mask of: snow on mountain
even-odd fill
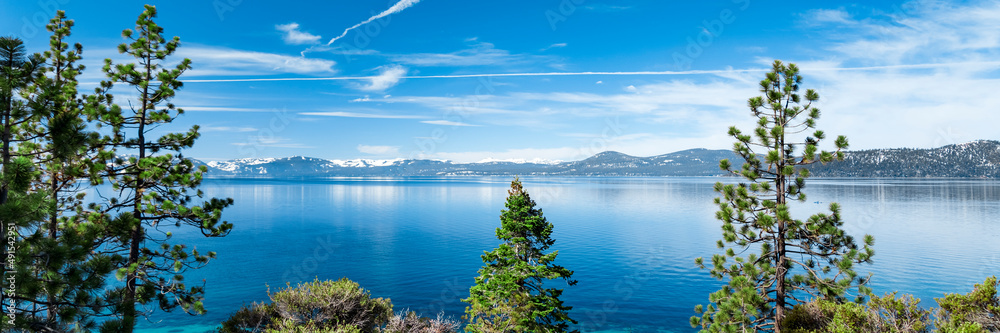
[[[405,160],[401,158],[389,160],[354,159],[352,160],[329,160],[331,165],[335,165],[341,167],[378,167],[395,165]]]
[[[564,162],[561,160],[550,160],[538,158],[533,159],[529,160],[523,159],[498,159],[490,157],[473,163],[476,164],[501,163],[528,164],[535,164],[554,165],[559,164]]]
[[[243,166],[258,165],[263,164],[274,162],[277,158],[244,158],[240,159],[225,161],[212,161],[205,163],[210,167],[230,172],[234,172],[239,169]]]
[[[419,159],[400,159],[382,160],[366,159],[332,160],[304,157],[244,159],[208,162],[211,177],[320,177],[343,176],[359,177],[467,175],[525,176],[530,175],[575,176],[722,176],[727,174],[719,169],[719,161],[725,158],[737,163],[739,157],[729,150],[711,150],[698,148],[650,157],[638,157],[616,152],[602,152],[584,160],[565,162],[540,159],[503,159],[489,158],[473,163],[454,163],[450,161]],[[807,166],[815,177],[937,177],[1000,178],[1000,142],[980,140],[930,149],[897,148],[851,151],[845,152],[845,160],[825,164],[817,163]]]

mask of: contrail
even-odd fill
[[[734,73],[745,73],[768,72],[771,68],[752,68],[750,69],[701,70],[675,71],[635,71],[613,72],[539,72],[517,73],[492,73],[445,75],[426,75],[404,76],[400,79],[430,79],[453,78],[502,77],[562,76],[590,76],[595,75],[618,76],[647,75],[704,75]],[[1000,66],[1000,60],[990,62],[972,62],[913,64],[857,67],[799,68],[803,71],[870,71],[890,69],[903,69],[936,68],[970,65]],[[322,81],[345,80],[371,80],[378,76],[342,76],[340,77],[315,77],[281,78],[219,79],[200,79],[184,80],[185,83],[243,82],[292,81]]]
[[[330,40],[327,44],[328,45],[332,44],[337,40],[346,36],[350,31],[373,21],[392,14],[397,13],[403,10],[412,6],[421,1],[422,0],[402,0],[397,3],[386,10],[362,22],[348,28],[344,30],[342,34]]]

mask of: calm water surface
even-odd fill
[[[498,246],[495,233],[511,179],[503,177],[463,178],[334,179],[302,181],[254,180],[208,180],[202,185],[208,196],[235,198],[236,205],[223,214],[236,228],[226,238],[206,239],[189,230],[175,231],[175,242],[196,245],[200,251],[218,251],[218,258],[204,268],[187,274],[187,282],[206,280],[206,316],[154,313],[155,322],[140,324],[144,332],[205,332],[213,328],[241,305],[265,300],[268,286],[274,291],[292,282],[349,277],[378,297],[390,297],[397,311],[409,308],[430,317],[439,312],[458,318],[463,312],[468,289],[482,264],[479,255]],[[691,332],[688,322],[695,305],[707,303],[707,295],[724,284],[693,266],[694,258],[717,253],[714,244],[721,234],[712,200],[716,195],[711,186],[720,178],[525,178],[522,182],[555,227],[557,262],[574,271],[579,284],[566,288],[562,298],[583,331]],[[937,304],[932,299],[948,292],[968,292],[972,285],[1000,272],[1000,182],[981,180],[816,180],[807,183],[808,202],[794,205],[793,214],[797,219],[825,209],[830,202],[840,202],[847,229],[852,235],[870,234],[876,237],[874,264],[863,269],[873,273],[872,285],[877,293],[898,290],[922,298],[924,307]]]

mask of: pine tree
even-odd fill
[[[190,59],[184,59],[172,69],[164,66],[165,61],[180,45],[178,36],[168,41],[163,36],[163,29],[154,22],[156,7],[147,5],[136,21],[135,29],[124,30],[122,36],[132,42],[119,45],[119,52],[134,57],[137,63],[113,64],[109,58],[105,60],[104,70],[110,80],[101,84],[107,90],[115,83],[123,83],[138,91],[135,102],[130,104],[130,112],[123,112],[118,105],[112,105],[95,115],[113,131],[112,144],[118,152],[107,172],[115,190],[125,193],[124,198],[108,200],[103,207],[104,212],[119,214],[107,222],[111,225],[127,261],[117,272],[119,279],[125,279],[126,286],[119,291],[122,320],[105,323],[105,330],[120,324],[119,330],[131,332],[139,315],[136,306],[153,303],[166,312],[179,307],[186,312],[194,314],[204,313],[202,302],[204,291],[202,286],[188,287],[183,280],[183,274],[187,269],[200,267],[216,256],[214,252],[203,253],[184,244],[169,244],[172,233],[163,229],[170,225],[195,227],[206,237],[226,236],[233,225],[221,220],[222,209],[232,204],[232,199],[203,199],[203,192],[197,189],[207,168],[203,166],[195,166],[191,159],[183,157],[181,150],[192,146],[199,135],[197,125],[185,132],[167,134],[155,139],[148,138],[149,132],[171,122],[184,111],[169,102],[183,85],[179,78],[191,65]]]
[[[41,57],[36,54],[28,57],[22,40],[14,37],[0,37],[0,104],[0,140],[2,140],[2,147],[0,147],[0,158],[4,167],[11,163],[11,144],[16,142],[12,137],[20,125],[26,122],[29,114],[15,98],[19,91],[28,85],[32,78],[36,76],[42,61]],[[0,177],[0,204],[6,203],[8,196],[8,178]]]
[[[12,149],[16,149],[17,140],[13,137],[22,126],[34,126],[27,123],[33,120],[21,101],[15,98],[37,73],[37,69],[42,61],[38,55],[28,57],[22,40],[14,37],[0,37],[0,215],[0,222],[5,234],[9,232],[13,236],[19,228],[26,226],[33,211],[28,209],[39,205],[43,199],[38,195],[28,196],[28,188],[30,181],[34,176],[34,167],[28,159],[17,159]],[[11,189],[13,183],[23,184],[23,191],[17,191],[22,195],[20,203],[10,201]],[[11,271],[5,259],[2,265],[4,272]]]
[[[512,183],[506,203],[501,215],[501,227],[496,230],[497,238],[503,242],[498,248],[481,256],[486,265],[480,269],[475,285],[470,288],[470,297],[462,301],[470,304],[466,309],[466,318],[470,321],[465,330],[472,332],[564,332],[573,321],[567,313],[572,307],[564,305],[559,298],[563,289],[544,287],[544,281],[560,278],[567,280],[570,286],[577,282],[570,279],[574,272],[553,263],[559,251],[545,252],[555,243],[551,236],[553,225],[547,221],[542,212],[524,189],[517,178]]]
[[[33,192],[29,195],[15,194],[9,204],[30,205],[37,212],[29,219],[19,218],[19,239],[14,270],[17,282],[14,296],[22,306],[16,327],[39,331],[59,331],[71,326],[77,329],[89,329],[95,326],[93,317],[104,314],[107,309],[102,297],[106,277],[113,270],[112,258],[98,252],[105,231],[91,213],[83,209],[80,179],[93,177],[100,168],[91,160],[93,148],[99,146],[99,135],[88,131],[83,119],[86,96],[78,97],[76,76],[85,68],[75,63],[81,59],[82,47],[78,43],[72,48],[64,41],[70,34],[74,21],[66,20],[64,11],[59,11],[46,28],[52,33],[49,50],[45,52],[37,72],[30,84],[21,90],[22,104],[30,111],[12,136],[18,144],[13,154],[21,161],[28,161],[34,170],[28,181]],[[37,196],[44,196],[44,201],[37,201]]]
[[[863,247],[859,248],[852,237],[843,231],[839,204],[829,205],[830,213],[812,215],[805,221],[793,219],[788,206],[788,200],[805,201],[806,197],[802,191],[810,171],[801,167],[818,161],[824,163],[844,159],[842,150],[848,147],[847,139],[841,135],[835,140],[836,152],[818,151],[817,144],[826,137],[819,129],[797,142],[792,136],[814,128],[821,112],[813,105],[820,96],[810,88],[803,95],[798,94],[802,78],[796,65],[775,61],[772,69],[760,83],[760,89],[764,96],[750,98],[748,104],[758,123],[752,135],[746,135],[735,127],[729,128],[729,134],[735,138],[734,151],[746,161],[739,170],[734,170],[728,160],[720,160],[720,168],[743,178],[747,182],[726,185],[717,182],[713,188],[722,195],[714,201],[720,208],[715,217],[722,221],[723,239],[716,243],[725,253],[713,255],[710,270],[712,277],[730,280],[721,290],[711,294],[708,309],[700,305],[695,309],[700,317],[691,317],[691,324],[710,332],[726,332],[744,330],[781,332],[780,324],[786,310],[795,304],[808,301],[807,296],[838,301],[846,300],[848,288],[856,286],[858,298],[870,291],[864,286],[868,278],[858,276],[854,269],[856,264],[871,262],[873,238],[867,234],[864,238]],[[706,267],[701,257],[695,263],[702,268]],[[753,248],[759,249],[759,253],[752,253]]]

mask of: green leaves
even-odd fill
[[[134,28],[123,31],[122,36],[127,41],[118,46],[119,52],[135,58],[132,63],[115,63],[108,58],[102,68],[108,79],[96,91],[105,94],[117,84],[127,85],[138,93],[128,112],[123,112],[109,94],[86,99],[86,118],[100,122],[100,126],[110,132],[104,145],[115,150],[98,154],[96,164],[106,166],[104,173],[115,189],[126,194],[121,198],[112,198],[106,207],[123,213],[107,224],[113,227],[117,249],[126,261],[120,265],[132,268],[124,272],[126,284],[120,302],[123,326],[130,328],[138,315],[135,310],[136,304],[154,304],[164,311],[180,308],[193,313],[204,312],[202,301],[204,289],[198,286],[186,286],[182,281],[185,270],[201,267],[215,257],[213,251],[203,256],[197,250],[181,244],[168,245],[163,238],[147,234],[146,229],[171,225],[198,229],[205,237],[219,237],[227,235],[233,224],[222,220],[222,211],[233,203],[232,199],[203,198],[199,186],[206,170],[181,155],[179,151],[193,146],[199,135],[196,127],[177,133],[167,133],[157,137],[148,134],[153,127],[163,129],[184,112],[171,102],[183,85],[179,77],[192,67],[190,59],[174,62],[170,57],[180,45],[180,38],[165,39],[162,28],[153,21],[157,15],[155,6],[147,5],[137,19]]]
[[[831,205],[831,214],[815,214],[805,222],[794,219],[787,204],[788,200],[805,200],[805,180],[810,174],[803,166],[819,161],[825,163],[843,155],[840,150],[848,148],[846,139],[840,136],[835,143],[837,150],[833,152],[819,151],[817,146],[826,135],[821,131],[814,131],[813,136],[795,140],[793,136],[815,126],[821,112],[811,104],[819,100],[818,92],[808,89],[803,96],[799,94],[802,78],[796,65],[774,61],[772,69],[760,83],[761,96],[748,98],[748,105],[757,122],[753,137],[745,135],[737,128],[731,126],[727,133],[736,139],[733,150],[745,160],[740,170],[730,170],[732,161],[724,160],[719,163],[721,168],[743,178],[747,183],[724,185],[718,182],[713,189],[721,195],[714,201],[719,207],[716,217],[722,222],[722,238],[716,245],[724,252],[713,256],[712,265],[707,267],[700,258],[695,261],[695,265],[709,270],[711,276],[729,281],[719,291],[710,295],[708,306],[695,308],[699,316],[691,319],[692,324],[710,332],[774,330],[789,303],[805,294],[834,299],[843,298],[848,288],[855,286],[862,290],[867,279],[854,280],[857,275],[854,271],[856,264],[870,262],[873,240],[868,235],[861,250],[842,230],[838,204]],[[801,156],[794,155],[800,146]]]
[[[465,330],[472,332],[561,332],[566,330],[569,322],[576,323],[567,315],[571,307],[564,305],[558,297],[563,293],[561,288],[545,288],[542,281],[562,278],[572,285],[577,282],[570,279],[573,272],[561,266],[553,264],[558,252],[544,253],[555,242],[551,237],[553,225],[546,220],[519,180],[514,179],[504,208],[501,212],[501,227],[496,230],[497,238],[503,241],[495,250],[482,254],[484,264],[475,280],[476,284],[470,288],[470,297],[462,301],[470,304],[466,309],[466,317],[470,323]]]

